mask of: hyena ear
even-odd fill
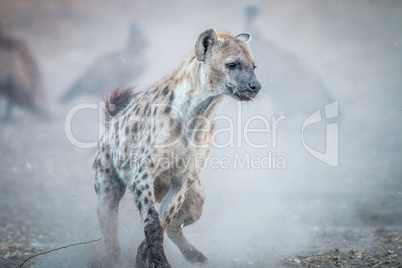
[[[201,33],[197,39],[195,46],[195,55],[197,59],[197,60],[201,62],[206,60],[207,56],[214,44],[216,44],[217,40],[218,40],[218,36],[217,32],[213,29],[207,29]]]
[[[236,39],[237,38],[241,40],[245,43],[248,43],[251,39],[251,35],[247,33],[243,33],[236,35]]]

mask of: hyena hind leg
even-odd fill
[[[118,238],[118,209],[120,201],[124,195],[126,188],[126,186],[116,173],[112,167],[105,167],[100,166],[94,167],[95,179],[95,190],[98,197],[97,214],[106,249],[106,260],[113,262],[117,261],[120,255],[120,250]]]

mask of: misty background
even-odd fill
[[[351,248],[361,246],[352,238],[367,235],[380,228],[401,228],[402,214],[402,120],[402,4],[398,1],[189,1],[78,1],[0,0],[0,16],[5,32],[26,41],[37,60],[42,74],[46,97],[42,104],[49,108],[50,119],[43,120],[20,108],[13,111],[13,122],[0,122],[0,222],[3,234],[17,230],[26,234],[25,239],[40,248],[50,249],[101,237],[96,216],[96,196],[93,186],[91,169],[96,149],[83,149],[73,146],[65,136],[65,116],[74,105],[86,102],[97,104],[103,93],[96,95],[83,94],[66,103],[60,103],[59,99],[71,86],[101,56],[124,48],[128,40],[130,24],[138,21],[143,29],[144,49],[141,53],[140,74],[129,83],[143,89],[175,70],[190,50],[200,32],[207,28],[225,29],[234,34],[248,31],[254,36],[250,44],[257,66],[256,74],[263,87],[256,101],[239,104],[228,96],[216,114],[231,117],[236,128],[234,147],[212,148],[210,157],[227,157],[234,162],[236,156],[264,157],[271,153],[285,160],[286,168],[215,168],[208,166],[199,174],[207,196],[203,215],[198,222],[184,230],[189,240],[210,259],[209,267],[271,267],[278,259],[298,253],[321,249],[315,243],[316,239],[328,239],[328,249],[342,241]],[[301,138],[303,121],[319,109],[324,117],[324,106],[338,100],[338,117],[309,126],[304,132],[306,145],[325,153],[326,123],[339,122],[339,165],[333,168],[305,151]],[[123,267],[133,267],[138,245],[144,237],[143,228],[131,192],[127,192],[120,205],[120,239]],[[103,253],[102,242],[52,252],[34,259],[34,267],[90,267]],[[272,143],[272,133],[251,133],[248,138],[256,144],[269,143],[269,148],[256,149],[247,145],[242,134],[239,145],[238,131],[254,115],[264,116],[272,124],[272,118],[283,118],[277,125],[275,148]],[[72,121],[72,131],[77,140],[89,142],[98,140],[98,110],[85,109],[75,114]],[[190,267],[173,243],[165,235],[166,255],[173,267]],[[216,135],[217,144],[223,144],[228,138],[227,132]],[[226,121],[216,120],[217,130],[229,127]],[[250,123],[250,128],[264,128],[261,120]],[[2,116],[6,101],[0,98],[0,112]]]

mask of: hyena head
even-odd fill
[[[195,47],[195,55],[198,61],[203,63],[203,67],[208,77],[208,87],[212,95],[224,94],[228,95],[238,100],[245,101],[253,99],[261,89],[261,85],[257,79],[254,71],[255,67],[253,58],[246,44],[252,37],[246,33],[239,34],[235,36],[231,36],[228,32],[222,31],[218,33],[213,29],[208,29],[201,33],[197,40]]]

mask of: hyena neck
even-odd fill
[[[174,89],[174,93],[175,97],[172,104],[181,111],[185,117],[189,118],[200,117],[204,117],[210,119],[212,118],[218,105],[223,98],[223,95],[216,95],[212,94],[213,91],[208,84],[209,74],[206,66],[202,63],[196,60],[195,55],[189,55],[177,70],[177,71],[173,73],[171,79],[177,81],[177,85]]]

